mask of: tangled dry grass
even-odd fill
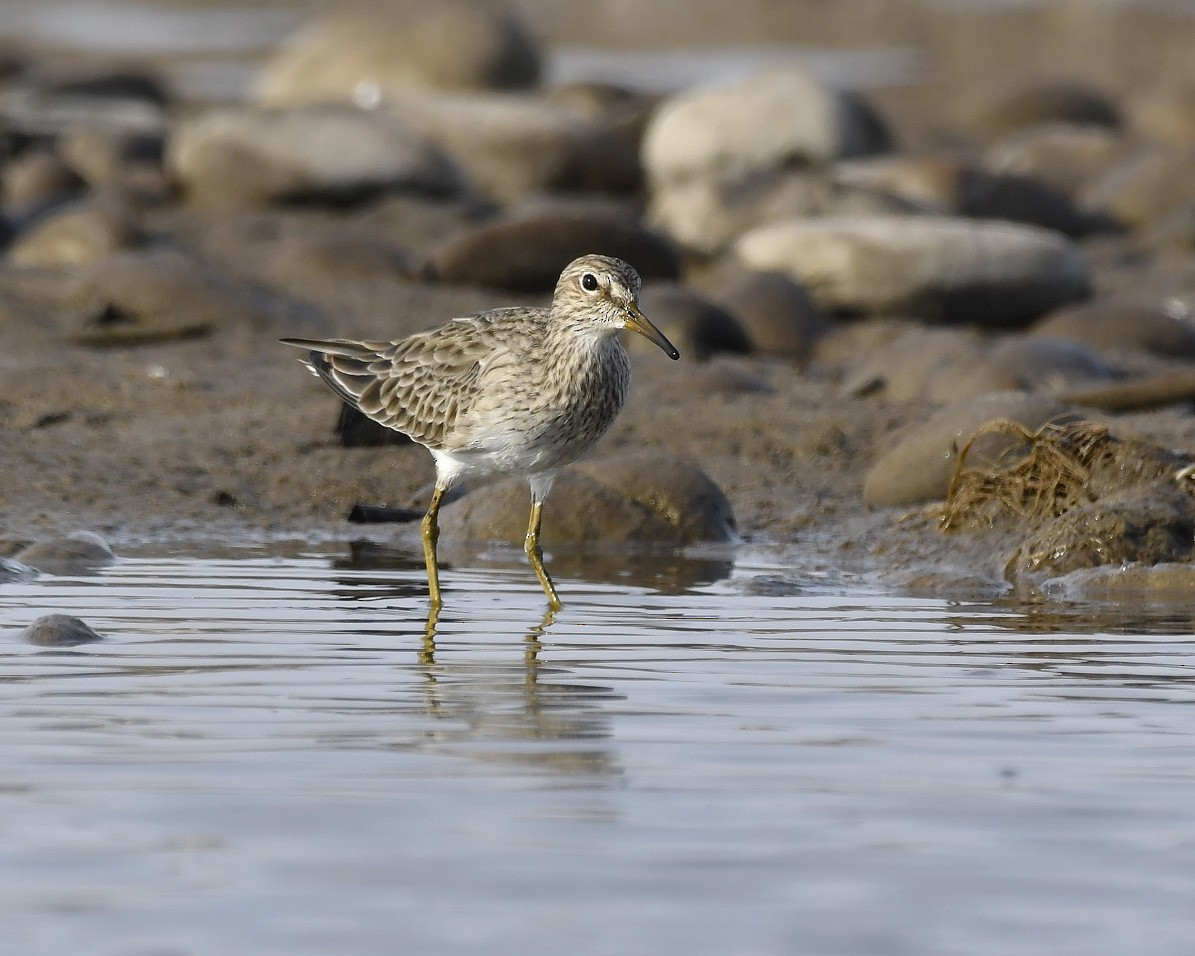
[[[993,420],[974,433],[957,456],[955,470],[939,516],[939,527],[945,531],[994,523],[1003,512],[1034,522],[1050,518],[1093,500],[1089,479],[1095,464],[1116,457],[1120,443],[1103,425],[1085,420],[1063,424],[1048,423],[1034,432],[1011,420]],[[991,467],[967,468],[967,459],[979,438],[990,435],[1002,435],[1014,440]]]

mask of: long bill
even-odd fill
[[[627,309],[628,314],[626,328],[642,335],[659,347],[673,360],[679,360],[680,353],[655,325],[643,314],[635,304],[630,304]]]

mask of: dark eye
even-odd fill
[[[597,278],[591,273],[586,273],[582,276],[581,283],[583,289],[590,292],[597,291],[599,284]]]

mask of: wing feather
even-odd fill
[[[442,327],[394,342],[302,339],[283,339],[283,343],[306,350],[305,363],[341,398],[377,422],[394,429],[431,448],[441,447],[459,418],[476,401],[486,369],[502,359],[512,341],[509,329],[497,332],[495,319],[515,318],[513,309],[454,320]],[[521,318],[532,319],[534,310],[519,310]]]

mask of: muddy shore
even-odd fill
[[[762,82],[750,74],[714,92],[544,86],[541,63],[553,44],[583,40],[546,5],[525,4],[428,56],[406,49],[376,4],[353,26],[316,18],[286,47],[265,56],[246,103],[198,103],[173,94],[159,64],[95,62],[18,45],[8,53],[0,86],[4,252],[0,267],[4,552],[86,528],[114,542],[325,538],[415,541],[410,524],[360,525],[346,520],[355,505],[422,508],[433,472],[429,454],[414,444],[346,447],[337,432],[339,404],[276,340],[288,334],[391,339],[485,307],[550,301],[545,281],[574,242],[626,257],[646,275],[644,308],[683,349],[680,364],[635,347],[633,397],[594,459],[656,454],[702,471],[726,496],[743,540],[800,544],[813,565],[834,564],[927,594],[994,594],[1108,566],[1133,571],[1127,594],[1185,592],[1195,514],[1182,470],[1195,455],[1195,323],[1195,118],[1186,101],[1195,23],[1162,12],[1078,22],[1067,3],[1036,12],[898,16],[889,5],[851,5],[830,25],[761,2],[739,42],[917,44],[934,65],[918,84],[838,91],[797,64]],[[1081,461],[1080,491],[1045,508],[994,508],[949,534],[940,529],[941,502],[960,449],[987,419],[1016,419],[1032,434],[1046,422],[1085,419],[1121,441]],[[1124,31],[1119,55],[1062,70],[1042,36],[1018,37],[1028,21],[1066,45],[1113,25]],[[597,514],[562,519],[557,546],[610,538],[610,518]],[[713,5],[673,43],[730,42]],[[1004,58],[964,56],[985,29],[1006,38]],[[1165,35],[1152,85],[1133,50]],[[1039,550],[1089,557],[1025,567],[1032,536]],[[622,494],[651,479],[655,465],[644,467],[607,486]],[[974,458],[994,474],[1025,458],[1026,440],[1007,458]],[[434,75],[444,57],[478,64],[453,76]],[[415,4],[405,8],[431,21],[453,5]],[[643,27],[634,46],[664,45],[670,37]],[[608,23],[589,43],[620,46]],[[460,517],[458,535],[489,527]],[[1105,576],[1086,593],[1116,593]],[[1128,464],[1158,459],[1148,474]]]

